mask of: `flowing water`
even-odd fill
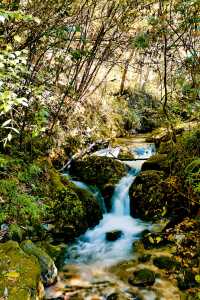
[[[150,225],[130,216],[130,207],[129,190],[136,176],[140,171],[145,158],[146,159],[156,152],[153,144],[139,144],[137,143],[128,148],[133,152],[135,157],[141,160],[128,161],[124,162],[131,168],[126,176],[122,178],[116,187],[112,197],[112,209],[110,213],[105,212],[101,221],[95,228],[89,230],[83,235],[76,240],[76,242],[67,248],[65,257],[64,266],[65,274],[61,271],[60,278],[56,286],[48,288],[46,292],[47,299],[53,299],[61,297],[57,299],[74,299],[93,300],[108,299],[107,295],[116,290],[121,291],[123,290],[125,295],[127,290],[127,285],[115,278],[114,274],[110,274],[108,270],[112,266],[116,265],[121,262],[133,259],[132,245],[135,240],[139,239],[141,233],[144,229],[148,229]],[[99,193],[99,191],[93,190],[85,184],[77,181],[72,181],[80,188],[90,190],[98,199],[102,204],[102,198]],[[118,147],[102,150],[95,154],[110,156],[110,151],[116,155],[118,151]],[[143,299],[152,300],[156,299],[155,292],[143,290]],[[109,232],[116,232],[120,234],[117,239],[113,241],[108,241],[105,235]],[[140,299],[139,298],[127,295],[116,299]]]

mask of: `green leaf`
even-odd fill
[[[5,121],[2,125],[1,127],[5,127],[9,124],[11,123],[12,119],[8,119],[10,120]]]
[[[154,244],[154,239],[150,236],[149,235],[149,240],[151,244]]]
[[[195,281],[198,283],[200,283],[200,274],[199,274],[195,276]]]

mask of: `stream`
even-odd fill
[[[46,289],[46,298],[51,299],[100,300],[133,299],[138,300],[142,299],[146,300],[169,299],[171,298],[158,298],[153,290],[144,289],[138,293],[138,291],[118,278],[112,269],[134,259],[134,254],[132,249],[133,242],[139,239],[141,232],[146,229],[150,229],[151,224],[135,219],[130,216],[130,208],[129,189],[140,170],[142,165],[145,160],[155,153],[155,146],[139,140],[133,143],[129,142],[128,147],[134,155],[137,160],[129,161],[123,161],[130,167],[128,174],[119,181],[115,188],[112,198],[112,208],[111,212],[107,213],[101,196],[98,191],[92,191],[101,203],[102,208],[105,212],[101,221],[95,228],[88,230],[85,234],[81,236],[71,245],[66,248],[65,258],[63,264],[63,268],[59,275],[59,280],[55,285]],[[105,149],[95,152],[95,155],[101,155],[112,156],[117,154],[117,147]],[[73,181],[79,188],[91,190],[84,182]],[[118,237],[109,241],[106,234],[113,231]],[[128,142],[125,140],[126,148]]]

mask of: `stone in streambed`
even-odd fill
[[[119,230],[113,230],[115,231],[107,232],[106,235],[106,240],[109,241],[115,241],[121,238],[123,234],[123,232]]]
[[[128,282],[132,285],[140,287],[152,286],[155,282],[155,273],[152,271],[148,269],[140,269],[142,270],[135,271],[131,277],[129,277]]]
[[[164,269],[169,270],[176,269],[180,267],[180,263],[175,260],[174,258],[167,256],[162,256],[154,258],[153,262],[155,266],[156,266],[160,269]]]

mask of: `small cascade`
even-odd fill
[[[136,176],[140,172],[143,162],[143,158],[149,157],[154,153],[155,149],[151,144],[146,144],[143,151],[139,148],[134,148],[134,153],[138,153],[138,157],[141,157],[141,160],[126,162],[131,168],[127,175],[120,180],[114,191],[112,199],[112,209],[110,213],[105,213],[100,223],[95,228],[90,229],[71,246],[67,250],[65,263],[95,265],[99,265],[102,267],[109,266],[122,260],[130,258],[133,241],[139,238],[139,234],[145,229],[147,229],[150,225],[145,223],[140,220],[132,218],[130,215],[130,207],[129,190]],[[106,237],[109,232],[118,232],[119,234],[118,238],[113,241],[108,241]],[[87,185],[73,181],[77,186],[88,189]]]
[[[112,213],[118,216],[129,216],[130,214],[130,206],[129,191],[130,187],[134,180],[135,176],[135,170],[131,170],[127,176],[122,178],[116,187],[114,193],[112,197],[112,201],[113,205],[112,209]]]
[[[76,240],[72,245],[68,245],[66,250],[64,264],[67,270],[67,278],[66,280],[62,272],[60,274],[61,278],[56,285],[47,289],[46,294],[47,299],[52,299],[61,297],[61,299],[75,299],[72,295],[81,295],[80,299],[87,299],[85,300],[97,299],[101,300],[108,299],[106,295],[111,294],[117,290],[127,295],[125,299],[133,299],[132,294],[128,294],[129,287],[125,284],[114,277],[107,269],[119,263],[133,258],[133,254],[132,245],[135,240],[139,239],[141,232],[146,229],[149,229],[151,225],[130,216],[130,205],[129,190],[135,178],[140,171],[145,158],[149,157],[154,154],[156,148],[151,144],[143,144],[143,150],[140,144],[132,149],[135,157],[139,158],[139,160],[129,161],[123,162],[128,165],[130,169],[127,175],[120,180],[115,189],[112,198],[112,209],[109,213],[104,210],[103,218],[95,228],[87,230],[87,232]],[[70,179],[77,187],[90,191],[99,201],[103,203],[103,198],[98,190],[81,182]],[[152,291],[143,290],[143,300],[153,300],[157,299],[155,293]],[[108,238],[108,234],[114,234],[115,238],[113,239]],[[67,298],[62,298],[63,290]],[[102,150],[101,155],[107,152]]]

